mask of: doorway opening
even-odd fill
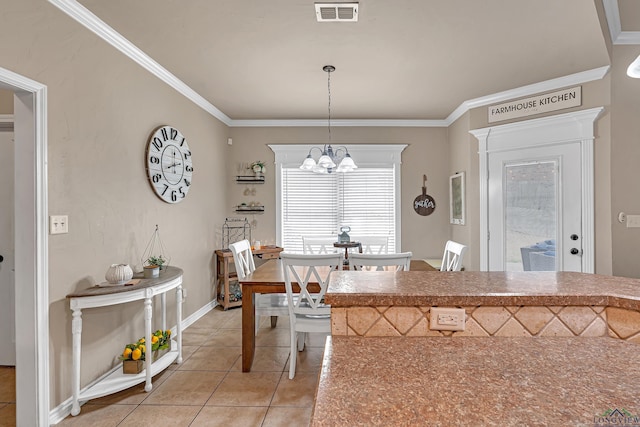
[[[14,92],[14,167],[14,213],[15,301],[20,301],[20,310],[15,310],[16,360],[16,425],[49,426],[49,326],[48,276],[47,199],[47,111],[46,106],[47,90],[46,86],[6,69],[0,67],[0,87]]]
[[[479,140],[480,172],[480,233],[482,244],[480,248],[480,266],[482,271],[514,271],[532,269],[531,258],[535,258],[533,265],[539,270],[594,272],[594,122],[604,109],[600,107],[585,110],[469,131]]]

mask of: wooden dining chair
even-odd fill
[[[323,302],[330,280],[331,273],[342,266],[342,258],[340,254],[300,254],[281,252],[281,257],[283,266],[288,303],[290,326],[290,361],[289,378],[293,379],[295,375],[297,356],[297,351],[304,350],[305,340],[307,333],[316,333],[331,334],[331,307]],[[308,288],[309,283],[317,283],[320,288],[319,292],[313,292]],[[297,283],[300,289],[299,294],[294,294],[292,283]]]
[[[356,253],[350,254],[350,269],[358,271],[366,270],[377,271],[385,270],[385,267],[395,267],[395,271],[410,271],[410,263],[412,256],[412,252],[402,252],[404,253],[380,254],[362,254]]]
[[[255,327],[256,335],[258,331],[261,316],[271,316],[271,328],[276,326],[278,316],[289,316],[287,305],[287,298],[286,294],[258,294],[256,293],[254,297],[256,326]],[[229,247],[233,255],[236,272],[239,280],[243,279],[255,270],[255,265],[249,241],[245,239],[235,243],[230,244]]]
[[[446,242],[445,249],[442,260],[440,271],[460,271],[462,267],[462,261],[465,253],[468,248],[468,246],[450,240]]]

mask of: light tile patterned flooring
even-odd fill
[[[180,365],[172,365],[154,378],[154,389],[149,393],[144,393],[143,384],[112,395],[87,402],[77,417],[68,416],[57,426],[154,426],[194,426],[309,426],[315,391],[322,360],[325,337],[317,334],[309,335],[305,350],[299,353],[295,379],[288,380],[289,338],[289,323],[287,317],[279,317],[277,328],[271,329],[269,318],[263,317],[256,339],[256,350],[252,371],[248,373],[241,373],[241,310],[237,308],[226,311],[216,307],[183,332],[184,362]]]

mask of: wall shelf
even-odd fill
[[[259,177],[251,176],[236,176],[236,183],[243,184],[264,184],[265,182],[265,177],[263,176]]]
[[[265,209],[264,206],[237,206],[235,207],[235,211],[236,213],[245,214],[259,214],[264,213]]]

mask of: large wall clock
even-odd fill
[[[185,138],[180,131],[171,126],[161,126],[153,131],[148,141],[146,153],[146,168],[149,181],[156,195],[167,203],[178,203],[185,198],[191,186],[193,169],[192,154]]]

